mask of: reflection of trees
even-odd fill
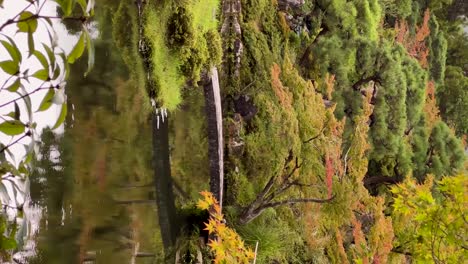
[[[128,263],[137,249],[143,252],[153,252],[154,235],[147,231],[156,229],[157,221],[153,212],[155,204],[121,205],[115,201],[138,199],[153,199],[151,189],[139,188],[131,190],[118,188],[129,184],[144,185],[153,181],[149,166],[151,156],[150,135],[151,131],[142,107],[143,101],[133,79],[128,76],[126,67],[111,40],[111,24],[109,15],[104,11],[100,19],[108,23],[101,23],[101,38],[96,41],[96,66],[86,78],[82,78],[87,66],[84,60],[78,61],[73,65],[67,87],[67,93],[71,110],[63,139],[47,146],[48,139],[44,139],[44,156],[51,149],[59,149],[61,170],[54,170],[55,163],[47,159],[38,160],[38,171],[52,171],[44,175],[40,174],[32,184],[33,199],[46,208],[43,226],[47,220],[47,228],[43,227],[39,234],[39,256],[36,261],[42,263],[68,263],[94,259],[99,263]],[[65,220],[62,224],[62,210],[65,210]]]

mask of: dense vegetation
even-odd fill
[[[163,247],[168,260],[187,250],[186,261],[199,253],[218,263],[248,263],[254,258],[261,263],[462,263],[468,256],[466,135],[468,124],[468,45],[466,3],[460,0],[411,1],[407,0],[271,0],[117,1],[95,1],[102,7],[97,20],[99,27],[113,42],[93,42],[85,26],[70,54],[56,52],[65,65],[78,61],[71,70],[87,72],[87,81],[81,86],[79,76],[60,71],[46,43],[44,52],[35,51],[32,39],[28,48],[44,68],[33,74],[34,78],[51,83],[38,111],[47,110],[57,99],[61,86],[54,82],[59,76],[71,83],[69,95],[88,94],[85,100],[73,100],[77,107],[91,107],[83,116],[76,116],[81,122],[66,131],[66,137],[81,140],[61,142],[64,153],[73,153],[72,166],[76,195],[69,198],[74,206],[83,192],[93,206],[91,193],[133,177],[144,179],[148,177],[150,129],[147,120],[153,111],[169,110],[171,117],[169,128],[170,158],[178,219],[183,221],[171,249],[155,234],[156,246]],[[208,145],[202,85],[213,65],[219,68],[223,111],[225,167],[225,193],[222,209],[210,193],[202,192],[203,199],[195,205],[201,191],[208,188]],[[0,68],[11,77],[0,88],[0,93],[16,92],[28,74],[19,72],[22,57],[14,41],[6,37],[1,42],[12,58],[0,63]],[[17,167],[4,157],[12,145],[0,145],[1,174],[25,177],[40,173],[42,167],[53,166],[39,161],[30,166],[33,155],[29,153]],[[35,125],[19,119],[20,111],[14,100],[0,122],[0,132],[10,136],[31,137]],[[84,25],[91,14],[84,1],[64,1],[58,1],[64,17]],[[81,245],[88,245],[87,230],[98,230],[98,220],[91,212],[100,208],[81,207]],[[0,214],[0,247],[6,260],[14,248],[15,226],[8,228]],[[21,22],[6,22],[1,28],[16,23],[20,32],[33,35],[39,16]],[[59,103],[63,109],[55,128],[66,122],[67,104]],[[119,55],[104,57],[105,49],[117,50]],[[77,60],[87,47],[88,62]],[[42,150],[43,156],[50,152],[49,142]],[[121,211],[109,203],[113,215]],[[117,150],[135,155],[114,155]],[[44,142],[52,141],[50,134],[45,133]],[[207,237],[208,243],[199,242],[199,236]],[[100,68],[87,71],[95,62]],[[96,90],[104,80],[106,89]],[[145,213],[138,210],[135,215],[143,218]],[[59,189],[70,183],[58,182]],[[44,257],[51,253],[40,248]],[[123,65],[112,69],[105,65]],[[20,99],[28,97],[18,92]]]

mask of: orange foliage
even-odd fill
[[[276,64],[273,64],[272,68],[271,69],[271,84],[274,91],[282,106],[286,108],[291,108],[292,106],[292,96],[283,85],[280,79],[280,75],[281,71],[280,67]]]
[[[429,23],[430,15],[430,10],[426,9],[421,26],[416,27],[416,33],[414,36],[410,36],[407,22],[404,20],[396,22],[395,27],[396,34],[395,41],[403,45],[407,50],[409,55],[417,59],[419,63],[423,68],[427,68],[428,64],[427,59],[429,53],[429,49],[426,45],[426,39],[430,33]]]
[[[432,128],[440,119],[439,111],[436,100],[435,91],[435,84],[432,80],[427,83],[426,92],[426,97],[424,106],[424,110],[426,118],[426,124],[427,122],[429,128]]]
[[[328,100],[332,100],[332,95],[334,88],[335,79],[335,75],[331,75],[327,73],[325,77],[326,92],[327,98]]]
[[[208,210],[210,215],[208,223],[205,223],[206,227],[204,230],[207,230],[210,235],[215,237],[214,239],[210,239],[208,245],[215,256],[214,263],[243,263],[248,264],[255,257],[254,253],[250,248],[246,248],[239,235],[232,229],[226,226],[223,214],[221,212],[221,208],[212,193],[204,191],[200,193],[203,197],[203,199],[198,200],[197,207],[202,210]]]
[[[341,263],[345,264],[349,262],[347,258],[346,252],[343,245],[343,239],[341,233],[341,231],[337,229],[335,232],[336,239],[338,247],[338,252],[341,259]]]
[[[366,256],[365,255],[366,253],[364,249],[368,246],[367,245],[366,240],[363,232],[362,231],[362,225],[360,221],[358,221],[354,216],[351,222],[353,226],[353,234],[354,242],[356,246],[356,251],[358,255],[359,256],[355,256],[356,258],[360,258],[364,264],[366,264],[369,262]]]

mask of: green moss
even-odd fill
[[[216,30],[217,24],[216,15],[218,10],[219,0],[212,0],[208,1],[188,1],[151,3],[147,9],[145,20],[145,34],[151,46],[151,69],[156,91],[156,100],[161,106],[174,111],[182,101],[182,88],[189,82],[195,84],[199,81],[201,72],[210,66],[219,64],[220,60],[221,40]],[[206,16],[206,10],[212,10],[211,15]]]
[[[170,8],[162,8],[158,9],[149,9],[146,16],[146,20],[145,33],[152,47],[151,62],[152,60],[152,72],[154,81],[157,89],[156,100],[160,103],[161,107],[167,108],[169,110],[175,110],[181,101],[181,89],[186,80],[179,70],[181,63],[180,59],[172,54],[169,48],[166,44],[166,28],[167,19],[170,14]]]

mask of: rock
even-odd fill
[[[227,120],[228,144],[229,155],[236,156],[240,156],[243,154],[244,150],[244,145],[245,145],[244,141],[241,136],[241,130],[243,126],[243,120],[242,116],[238,113],[235,113],[232,119]]]
[[[234,101],[234,106],[235,112],[240,114],[245,121],[250,121],[255,115],[258,111],[258,110],[251,99],[248,95],[240,95],[237,100],[236,98]]]

